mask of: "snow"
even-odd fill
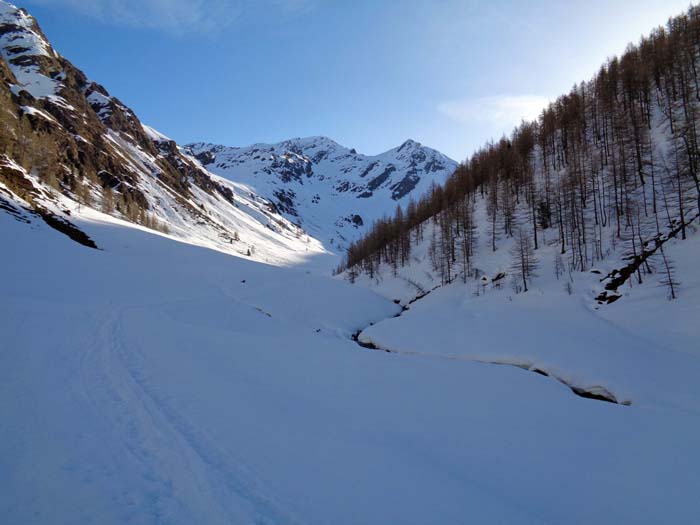
[[[143,128],[147,135],[152,141],[157,142],[169,142],[173,140],[162,133],[155,129],[147,125],[143,125]]]
[[[435,291],[414,305],[400,318],[383,322],[364,331],[361,340],[387,349],[435,357],[510,364],[544,371],[570,385],[589,390],[600,386],[614,394],[617,400],[647,407],[673,407],[696,413],[700,412],[700,390],[695,384],[700,372],[700,355],[690,355],[687,350],[696,348],[700,330],[686,322],[693,317],[684,316],[684,331],[674,343],[657,344],[658,334],[664,334],[669,320],[673,318],[675,308],[659,309],[659,298],[638,304],[631,312],[625,305],[596,310],[581,297],[569,297],[563,289],[548,287],[517,295],[508,290],[490,291],[483,297],[475,298],[470,289],[458,283]],[[626,320],[643,316],[649,321],[645,326],[628,327]],[[696,299],[685,306],[695,315],[699,313]],[[625,318],[611,322],[621,310]]]
[[[697,356],[672,349],[665,355],[648,341],[652,326],[636,335],[626,332],[634,328],[547,290],[515,298],[508,311],[506,291],[471,299],[462,284],[434,291],[397,319],[398,306],[364,288],[297,269],[272,267],[170,239],[87,209],[71,219],[94,239],[101,250],[86,249],[36,221],[27,226],[0,212],[0,234],[4,246],[13,246],[0,257],[1,291],[0,412],[0,512],[7,523],[194,523],[695,523],[700,475]],[[633,401],[628,407],[575,397],[562,383],[516,368],[441,357],[470,355],[476,347],[483,356],[527,357],[521,347],[571,373],[617,389]],[[360,349],[349,336],[375,322],[365,333],[426,355],[401,355]],[[592,353],[591,363],[571,352],[555,363],[555,350],[574,342],[577,353]],[[619,346],[607,371],[596,367],[596,357]],[[522,342],[535,334],[552,349],[542,354]],[[697,297],[688,294],[678,311],[697,314]],[[698,335],[690,328],[678,340]],[[672,250],[691,250],[681,243]],[[697,256],[697,242],[688,257]]]
[[[61,104],[64,100],[56,95],[61,86],[60,82],[42,74],[39,67],[33,64],[25,65],[19,65],[14,62],[20,59],[30,57],[55,57],[56,55],[50,45],[35,28],[35,22],[33,18],[13,5],[0,0],[0,24],[15,26],[15,30],[6,32],[0,36],[0,53],[7,63],[15,76],[21,87],[36,98],[45,98]]]
[[[7,157],[7,155],[4,155],[0,156],[0,165],[7,167],[11,169],[24,172],[25,170],[11,158]]]
[[[60,126],[60,125],[56,119],[46,112],[30,106],[21,106],[21,108],[25,113],[38,116],[48,121]]]
[[[86,98],[86,99],[96,112],[97,116],[103,121],[111,115],[111,106],[113,102],[112,98],[108,97],[97,91],[92,91]]]

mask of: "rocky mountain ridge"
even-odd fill
[[[397,205],[406,205],[411,198],[416,198],[428,191],[433,184],[442,184],[458,164],[439,152],[410,139],[398,147],[378,155],[368,156],[341,145],[325,136],[290,139],[276,144],[257,144],[246,147],[229,147],[205,143],[188,144],[184,147],[209,170],[231,180],[244,183],[273,203],[286,218],[298,224],[318,238],[338,248],[343,248],[364,231],[375,220],[395,210]]]

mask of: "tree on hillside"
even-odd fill
[[[533,248],[532,242],[529,235],[521,227],[516,230],[514,241],[516,241],[511,249],[512,262],[511,270],[516,274],[523,285],[523,291],[528,292],[528,281],[535,276],[535,271],[538,265],[538,261]]]
[[[661,284],[667,288],[669,300],[675,300],[677,296],[676,290],[680,284],[677,280],[675,274],[675,267],[664,251],[663,244],[659,247],[664,269],[663,277],[661,280]]]
[[[103,190],[102,203],[102,211],[107,214],[111,214],[114,210],[115,205],[114,198],[113,190],[109,187],[105,187]]]
[[[80,210],[82,205],[89,206],[91,205],[91,196],[90,189],[88,185],[87,181],[76,180],[75,185],[75,194]]]

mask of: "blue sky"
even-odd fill
[[[412,138],[461,160],[488,140],[510,130],[521,118],[534,116],[548,100],[568,91],[574,83],[591,77],[608,56],[622,52],[628,43],[688,7],[688,0],[487,1],[445,0],[27,0],[18,3],[35,15],[57,50],[137,112],[142,120],[182,143],[204,141],[233,145],[278,141],[297,136],[325,135],[367,154],[379,153]]]

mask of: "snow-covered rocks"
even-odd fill
[[[327,137],[309,137],[289,140],[276,144],[260,144],[239,148],[201,143],[191,144],[184,147],[209,170],[233,181],[245,184],[276,205],[285,217],[299,224],[326,244],[340,250],[365,232],[374,220],[394,212],[398,204],[405,206],[411,197],[417,199],[434,184],[441,184],[456,169],[457,163],[437,151],[410,140],[398,147],[379,155],[367,156],[340,145]]]

